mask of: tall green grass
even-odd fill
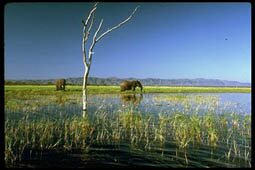
[[[125,144],[131,147],[130,152],[142,155],[148,159],[160,162],[162,166],[178,167],[183,166],[208,167],[212,166],[235,167],[251,167],[251,116],[230,112],[226,112],[222,114],[215,114],[218,104],[218,99],[214,96],[207,96],[195,95],[192,97],[181,95],[173,95],[160,98],[155,98],[155,102],[169,102],[173,104],[183,104],[184,111],[177,111],[169,113],[163,113],[153,114],[149,112],[142,113],[131,104],[124,108],[116,108],[112,111],[103,108],[104,102],[100,105],[103,107],[83,118],[80,113],[66,115],[62,116],[61,106],[71,107],[73,103],[80,103],[80,91],[71,90],[66,92],[54,91],[53,87],[47,87],[52,90],[41,89],[35,86],[28,88],[27,86],[11,89],[16,86],[12,86],[5,90],[5,163],[9,166],[18,164],[34,153],[40,153],[48,151],[60,151],[64,153],[68,153],[76,150],[86,153],[95,145],[117,145]],[[201,115],[198,112],[199,108],[204,105],[208,106],[207,112]],[[114,87],[108,87],[100,90],[109,92],[109,88],[114,91]],[[89,89],[97,93],[99,87],[94,87]],[[190,107],[193,103],[197,104],[197,108],[193,109]],[[43,109],[51,106],[53,109]]]
[[[22,155],[26,152],[50,150],[56,149],[68,151],[77,149],[87,151],[90,145],[96,144],[105,144],[128,143],[132,146],[147,151],[160,146],[164,152],[165,144],[172,143],[178,151],[182,151],[185,153],[184,157],[188,165],[189,162],[188,149],[193,147],[197,148],[206,146],[216,153],[219,148],[225,157],[217,157],[224,162],[229,162],[237,160],[242,160],[247,163],[251,161],[251,149],[250,138],[251,134],[250,123],[250,116],[245,116],[244,118],[226,114],[226,115],[217,116],[209,112],[205,116],[189,115],[182,113],[177,113],[169,115],[163,115],[159,114],[157,118],[149,115],[144,115],[130,111],[121,113],[114,118],[110,117],[105,113],[96,115],[91,122],[88,117],[83,118],[75,116],[68,119],[64,119],[52,120],[48,119],[30,120],[26,117],[21,120],[5,120],[5,161],[8,163],[14,163],[22,160]],[[228,121],[229,118],[233,121]]]

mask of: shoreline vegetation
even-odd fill
[[[226,93],[251,93],[251,87],[206,87],[202,86],[198,87],[198,86],[194,87],[188,86],[144,86],[144,91],[143,89],[142,93]],[[4,87],[5,91],[22,90],[27,90],[36,92],[37,91],[51,93],[49,94],[54,93],[56,89],[55,85],[5,85]],[[118,86],[97,86],[91,85],[89,86],[88,87],[88,93],[93,94],[100,94],[100,93],[104,94],[135,93],[133,91],[120,92],[120,87]],[[68,85],[67,84],[65,93],[74,92],[81,93],[82,91],[82,86],[80,85]],[[140,89],[136,88],[135,94],[136,93],[141,93]]]
[[[221,114],[216,114],[219,108],[218,99],[212,96],[206,96],[185,97],[180,93],[225,93],[251,93],[251,88],[237,87],[170,87],[144,86],[145,93],[179,93],[179,94],[151,99],[151,106],[158,110],[156,114],[150,111],[141,112],[135,104],[114,104],[111,100],[107,101],[104,95],[102,100],[92,101],[89,107],[96,110],[81,118],[81,106],[82,86],[66,86],[66,91],[56,91],[55,85],[5,85],[5,102],[5,120],[4,124],[5,142],[5,167],[41,167],[46,166],[85,167],[89,165],[101,167],[110,166],[121,167],[121,165],[134,166],[183,167],[251,167],[251,114],[240,114],[235,111],[225,111]],[[131,91],[120,92],[120,86],[88,86],[89,94],[135,94]],[[174,112],[164,112],[157,106],[172,103]],[[207,108],[204,114],[197,114]],[[117,153],[126,153],[121,155],[116,158]],[[141,89],[137,88],[135,93],[139,93]],[[178,111],[178,106],[184,108]],[[64,157],[71,157],[65,161]]]
[[[247,82],[231,81],[227,80],[211,79],[198,78],[192,79],[170,79],[148,78],[143,79],[137,78],[124,78],[110,77],[106,78],[94,77],[88,77],[88,84],[86,85],[103,85],[101,86],[108,85],[113,85],[118,86],[122,81],[127,80],[139,80],[143,85],[148,86],[206,86],[223,87],[227,86],[238,87],[250,87],[251,83]],[[56,81],[56,79],[45,79],[31,80],[27,79],[19,80],[10,80],[6,79],[4,83],[6,85],[54,85]],[[78,78],[72,77],[74,78],[66,78],[66,81],[67,85],[82,85],[83,83],[83,77],[76,77]]]

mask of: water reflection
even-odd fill
[[[202,115],[207,112],[212,112],[218,114],[223,114],[227,112],[242,114],[251,114],[251,94],[231,94],[227,93],[217,94],[212,94],[208,93],[202,94],[172,94],[110,94],[90,95],[88,102],[88,108],[89,112],[94,113],[99,111],[106,112],[109,114],[119,110],[130,108],[136,108],[139,112],[144,113],[158,114],[159,113],[168,115],[177,112],[181,112],[189,114],[194,113]],[[75,114],[80,113],[82,106],[82,100],[80,95],[65,95],[60,94],[53,96],[53,98],[47,98],[48,102],[54,105],[55,104],[56,109],[61,110],[68,114]],[[48,104],[47,107],[43,107],[43,109],[51,107]]]
[[[134,94],[121,94],[120,97],[122,103],[124,104],[128,104],[139,105],[141,102],[143,98],[143,94],[136,94],[138,95]]]
[[[66,101],[66,97],[62,94],[56,94],[55,99],[56,97],[55,102],[60,105],[64,105],[67,100]]]

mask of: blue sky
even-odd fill
[[[96,20],[93,28],[96,29],[101,19],[105,19],[100,33],[117,24],[130,15],[136,6],[141,6],[130,21],[118,29],[107,35],[96,44],[92,61],[90,76],[101,77],[113,77],[126,78],[130,77],[143,78],[162,78],[166,79],[187,78],[205,78],[251,82],[251,3],[99,3],[96,13]],[[89,11],[92,7],[93,3],[10,3],[5,6],[4,27],[4,70],[5,79],[43,79],[65,77],[82,77],[84,70],[81,47],[82,37],[82,19],[86,19]]]

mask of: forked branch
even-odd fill
[[[128,18],[123,21],[117,25],[113,27],[110,29],[109,29],[99,36],[96,40],[96,42],[100,40],[102,38],[107,34],[112,31],[118,28],[127,22],[132,18],[136,11],[139,7],[140,6],[137,6]]]

